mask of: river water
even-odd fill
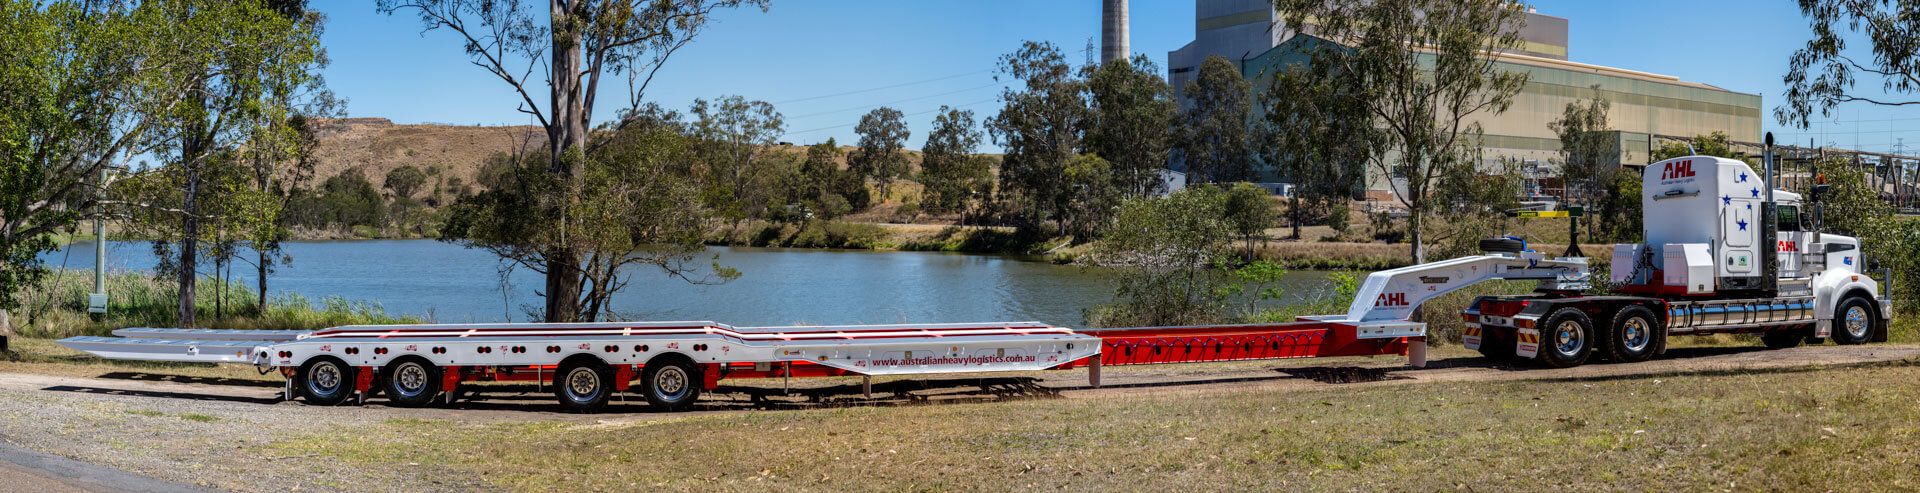
[[[1082,325],[1086,308],[1114,300],[1115,278],[1111,271],[1089,267],[1058,265],[1023,257],[929,252],[885,252],[842,250],[710,247],[706,254],[743,275],[723,284],[692,284],[644,266],[629,274],[632,283],[614,296],[614,310],[628,320],[707,320],[743,325],[981,322],[986,321],[1038,321],[1067,326]],[[291,241],[283,247],[294,259],[269,277],[269,294],[298,293],[317,304],[330,295],[377,303],[390,314],[418,316],[439,323],[526,321],[540,303],[541,276],[521,268],[501,276],[500,263],[487,252],[431,240]],[[109,271],[151,271],[156,262],[148,242],[109,242]],[[1291,272],[1281,284],[1287,292],[1286,304],[1326,293],[1325,272]],[[93,244],[81,241],[42,256],[50,266],[90,270],[93,265]],[[251,265],[239,262],[234,269],[234,282],[253,286]]]

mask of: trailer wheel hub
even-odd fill
[[[1578,355],[1584,344],[1584,332],[1577,321],[1568,320],[1557,326],[1555,330],[1555,348],[1561,355],[1570,357]]]
[[[590,400],[599,390],[601,384],[598,373],[589,368],[582,367],[573,369],[567,376],[567,388],[569,393],[574,399],[582,401]]]
[[[1650,336],[1651,332],[1646,325],[1644,320],[1636,317],[1627,321],[1622,328],[1624,333],[1622,341],[1628,350],[1637,352],[1645,348],[1650,340]]]

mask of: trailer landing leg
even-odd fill
[[[1089,359],[1088,371],[1089,385],[1094,388],[1099,388],[1101,385],[1101,355],[1095,355]]]
[[[1423,339],[1408,341],[1408,357],[1410,366],[1416,368],[1424,368],[1427,364],[1427,346]]]

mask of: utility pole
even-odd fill
[[[105,224],[105,215],[97,210],[94,227],[95,237],[94,291],[88,295],[87,304],[89,314],[97,319],[103,319],[106,315],[108,298],[106,284],[106,271],[107,243]],[[100,194],[104,197],[108,176],[107,168],[101,167],[99,178]]]

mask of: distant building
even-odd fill
[[[1520,34],[1522,46],[1501,56],[1500,69],[1528,73],[1529,80],[1506,113],[1481,118],[1488,164],[1505,159],[1551,163],[1561,147],[1547,123],[1560,117],[1565,104],[1596,95],[1591,86],[1600,85],[1598,94],[1611,102],[1610,118],[1620,164],[1647,164],[1655,136],[1689,137],[1720,131],[1739,141],[1758,141],[1761,131],[1761,97],[1656,74],[1569,61],[1568,20],[1529,11]],[[1168,79],[1184,102],[1184,89],[1206,57],[1218,55],[1238,63],[1259,98],[1264,96],[1268,72],[1289,64],[1306,62],[1309,44],[1328,40],[1300,33],[1287,28],[1268,0],[1197,0],[1196,36],[1192,42],[1168,54]],[[1373,196],[1392,190],[1391,181],[1370,168],[1367,187]]]

